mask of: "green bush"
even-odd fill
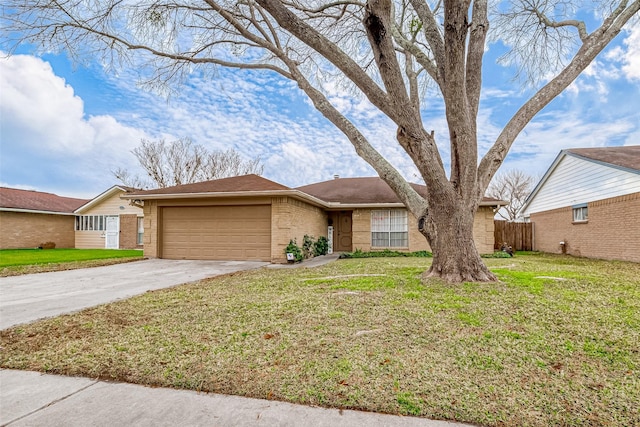
[[[502,251],[497,251],[492,254],[482,254],[481,257],[484,258],[511,258],[512,256],[506,252]]]
[[[322,236],[321,235],[315,243],[314,242],[313,251],[315,256],[327,255],[328,251],[329,246],[327,237]]]
[[[354,252],[341,254],[340,257],[341,259],[350,258],[363,258],[386,257],[432,257],[432,253],[428,251],[403,252],[386,249],[382,251],[376,251],[364,252],[357,248]]]
[[[293,263],[294,262],[299,262],[303,260],[304,258],[303,252],[301,248],[297,245],[296,239],[292,239],[289,243],[285,249],[285,254],[292,253],[294,257]]]
[[[314,254],[313,248],[315,243],[313,236],[310,236],[305,234],[303,238],[302,252],[303,254],[304,259],[312,258],[311,257],[315,255]]]

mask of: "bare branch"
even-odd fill
[[[518,135],[534,116],[573,82],[579,75],[611,41],[621,30],[625,23],[629,21],[640,9],[640,0],[635,0],[630,6],[625,9],[618,8],[612,15],[613,19],[606,19],[600,27],[589,35],[582,46],[576,53],[567,67],[561,71],[558,75],[545,85],[517,111],[504,128],[491,148],[485,155],[481,161],[478,168],[479,192],[482,193],[500,166]]]
[[[497,212],[503,219],[510,221],[516,220],[518,214],[526,199],[531,192],[535,181],[534,177],[519,170],[509,170],[495,176],[488,188],[487,195],[494,198],[508,202],[508,205]]]
[[[155,186],[159,188],[217,179],[232,176],[251,174],[262,174],[264,167],[261,162],[260,158],[246,159],[233,149],[229,149],[225,151],[209,151],[204,146],[195,144],[188,138],[167,142],[165,140],[151,141],[143,139],[140,146],[132,151],[139,163]],[[114,176],[126,185],[135,187],[142,183],[142,189],[150,186],[127,170],[120,168],[113,172]]]

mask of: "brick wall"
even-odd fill
[[[156,200],[146,200],[143,207],[144,217],[143,221],[144,225],[143,246],[144,246],[143,253],[145,257],[152,258],[157,258],[159,255],[159,224],[160,224],[158,204]]]
[[[573,211],[571,207],[566,207],[538,213],[531,214],[531,220],[534,224],[534,250],[553,253],[562,253],[562,247],[559,243],[564,240],[567,254],[592,258],[611,259],[640,262],[640,193],[632,194],[588,203],[588,222],[573,223]]]
[[[37,247],[42,243],[50,241],[55,242],[57,248],[75,248],[74,228],[75,224],[75,217],[71,215],[56,215],[0,211],[0,249],[17,248],[32,248]]]
[[[123,214],[119,216],[120,218],[120,225],[119,248],[122,249],[138,249],[139,247],[137,244],[137,218],[138,218],[136,214]]]
[[[480,254],[490,254],[494,252],[494,218],[495,214],[492,207],[484,206],[478,208],[474,220],[474,241],[477,249]]]
[[[272,198],[272,223],[271,252],[272,262],[277,263],[282,263],[286,261],[285,249],[291,239],[296,239],[298,245],[302,246],[304,234],[312,236],[316,239],[321,236],[327,237],[327,232],[328,222],[327,215],[324,210],[314,206],[298,200],[286,197]]]
[[[494,214],[492,208],[488,207],[480,207],[475,217],[474,224],[474,240],[479,253],[483,254],[488,253],[493,253],[494,239],[494,227],[493,218]],[[354,209],[353,214],[353,250],[360,249],[363,251],[371,251],[371,209]],[[406,248],[392,248],[393,250],[414,252],[423,250],[432,251],[426,239],[418,229],[417,219],[410,213],[408,213],[408,232],[409,230],[408,242],[409,246]]]

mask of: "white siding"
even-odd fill
[[[137,214],[138,216],[142,216],[143,212],[142,208],[128,204],[130,200],[122,199],[119,197],[125,193],[120,191],[102,201],[98,204],[85,211],[82,211],[81,215],[110,215],[133,214]]]
[[[561,160],[523,213],[526,217],[532,213],[547,211],[553,209],[640,192],[640,175],[586,160],[580,159],[570,155],[566,155]]]
[[[124,200],[119,197],[125,193],[123,191],[119,191],[111,196],[106,198],[99,203],[87,210],[82,212],[82,215],[108,215],[135,214],[142,217],[143,213],[142,208],[135,206],[129,204],[129,200]],[[105,248],[105,231],[75,231],[75,247],[80,249]],[[119,209],[122,205],[123,209]]]

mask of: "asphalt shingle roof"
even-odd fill
[[[401,203],[401,201],[385,181],[378,177],[359,177],[357,178],[340,178],[308,185],[296,188],[298,190],[311,195],[326,202],[334,202],[346,204],[365,204],[388,203]],[[409,183],[421,196],[426,197],[427,187],[424,185]],[[483,202],[502,202],[497,199],[484,197]]]
[[[608,147],[588,148],[579,148],[567,149],[566,151],[581,157],[617,166],[640,171],[640,145],[633,146]]]
[[[40,192],[31,190],[23,190],[4,187],[0,187],[0,208],[32,210],[62,213],[73,213],[76,209],[89,201],[89,200],[66,197],[62,197],[51,193]]]
[[[216,193],[235,192],[291,190],[290,188],[254,174],[238,176],[214,180],[157,189],[142,191],[134,191],[131,195],[147,195],[205,193]]]

